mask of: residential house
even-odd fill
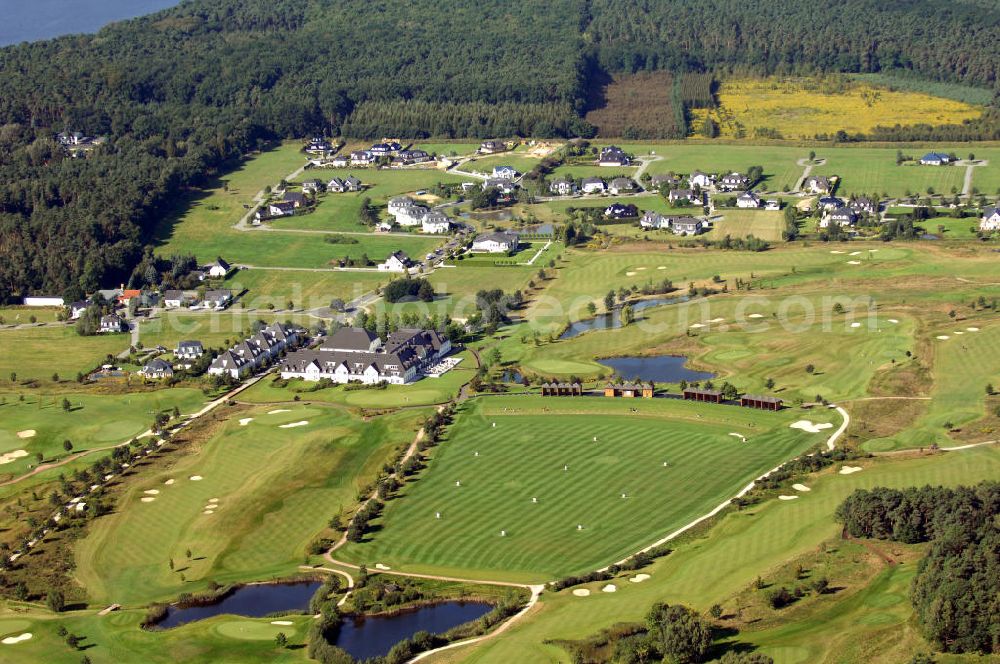
[[[388,256],[386,260],[377,266],[378,271],[399,272],[406,272],[415,265],[405,252],[401,251],[396,251]]]
[[[226,289],[206,290],[202,303],[205,308],[217,310],[225,309],[231,302],[233,298],[231,290]]]
[[[831,225],[835,225],[843,227],[853,225],[857,222],[858,216],[856,212],[848,207],[844,206],[835,209],[826,213],[819,223],[821,228],[825,228]]]
[[[173,352],[175,360],[194,360],[199,358],[204,355],[205,351],[202,342],[195,340],[184,340],[179,342],[177,347]]]
[[[347,155],[342,154],[333,157],[329,162],[329,166],[336,168],[345,168],[349,166],[351,162],[351,158]]]
[[[722,177],[718,182],[717,186],[720,191],[729,192],[734,191],[745,190],[751,184],[749,176],[736,172],[732,172]]]
[[[390,201],[388,211],[394,217],[397,224],[409,227],[422,225],[423,219],[429,212],[428,208],[415,203],[407,197],[404,202],[393,205],[393,201]]]
[[[101,317],[99,332],[102,333],[117,333],[126,332],[130,329],[126,320],[117,314],[109,314]]]
[[[212,263],[203,267],[211,278],[225,278],[229,273],[232,268],[230,264],[220,257]]]
[[[615,178],[610,181],[608,189],[612,195],[617,195],[625,193],[632,193],[635,189],[635,184],[631,179],[623,177]]]
[[[393,161],[394,164],[403,165],[421,163],[430,161],[431,157],[430,154],[423,150],[403,150],[398,152],[397,156]]]
[[[589,177],[582,180],[582,191],[586,194],[604,193],[606,187],[604,181],[598,177]]]
[[[701,234],[705,229],[705,223],[700,219],[692,217],[673,217],[670,221],[672,230],[674,234],[684,236]]]
[[[172,365],[164,359],[156,358],[147,362],[141,371],[141,373],[145,378],[157,380],[173,377],[174,373]]]
[[[878,214],[880,207],[879,203],[866,196],[860,196],[851,199],[847,205],[860,216],[868,216],[873,217]]]
[[[650,187],[655,190],[658,190],[662,187],[666,186],[672,188],[677,187],[681,181],[679,177],[669,174],[657,174],[650,177]]]
[[[258,218],[279,218],[294,215],[295,205],[290,202],[279,201],[270,203],[267,207],[266,214],[263,214],[263,211],[258,211]]]
[[[324,185],[319,179],[310,179],[302,182],[302,192],[309,194],[314,195],[320,192],[324,191]]]
[[[516,179],[518,173],[513,167],[505,165],[494,166],[492,173],[493,178],[508,180],[512,180]]]
[[[340,193],[361,191],[362,183],[358,178],[349,175],[346,179],[334,178],[327,184],[327,190],[333,193]]]
[[[249,373],[253,368],[252,363],[238,355],[231,350],[227,350],[222,353],[213,361],[208,370],[209,375],[226,375],[234,379],[239,379]]]
[[[519,244],[519,234],[511,232],[495,232],[493,233],[481,234],[474,239],[471,249],[473,252],[494,253],[509,253],[516,250]]]
[[[353,151],[350,156],[350,162],[352,166],[368,166],[377,162],[377,156],[369,151]]]
[[[921,157],[920,162],[921,165],[941,166],[950,164],[954,160],[950,155],[938,152],[930,152]]]
[[[283,197],[283,202],[287,203],[291,203],[294,209],[304,208],[308,204],[308,200],[304,194],[299,192],[286,192]]]
[[[1000,230],[1000,210],[996,207],[986,207],[980,220],[979,227],[981,231],[995,231]]]
[[[813,175],[806,178],[803,182],[802,189],[808,193],[819,194],[828,194],[832,192],[832,184],[830,179],[826,176],[817,175]]]
[[[516,190],[517,186],[511,179],[503,178],[488,178],[483,182],[482,187],[484,191],[491,188],[496,188],[501,194],[508,195],[512,194]]]
[[[632,204],[623,204],[619,202],[614,202],[605,209],[604,214],[605,217],[611,219],[625,219],[638,217],[638,207]]]
[[[781,208],[781,201],[777,199],[768,199],[765,203],[765,210],[772,211],[779,211]]]
[[[701,194],[697,194],[693,189],[672,189],[668,194],[668,201],[672,204],[680,202],[686,202],[699,205],[702,204],[703,199]]]
[[[422,232],[430,234],[441,234],[446,233],[450,230],[451,222],[448,216],[442,212],[438,211],[429,211],[423,218],[421,222]]]
[[[171,309],[189,306],[198,300],[193,292],[188,292],[180,290],[168,290],[163,293],[163,307]]]
[[[297,378],[313,381],[326,379],[339,383],[357,382],[367,384],[389,383],[394,384],[406,384],[418,379],[424,369],[437,363],[451,351],[451,343],[434,330],[401,329],[391,333],[383,345],[377,337],[359,328],[343,328],[316,349],[300,350],[289,354],[281,364],[281,376],[286,379]]]
[[[605,167],[628,167],[631,163],[629,156],[619,146],[613,146],[602,147],[597,165]]]
[[[302,339],[301,331],[281,323],[275,322],[263,328],[254,336],[241,342],[218,356],[209,367],[208,373],[212,375],[226,375],[238,379],[276,359],[281,353],[298,345]]]
[[[704,189],[711,188],[716,183],[716,176],[695,170],[688,178],[689,187],[693,188],[698,187]]]
[[[493,154],[506,151],[508,148],[505,142],[497,140],[488,140],[482,142],[479,148],[479,152],[483,154]]]
[[[332,147],[328,141],[321,137],[313,137],[307,145],[306,148],[306,152],[310,154],[324,154],[332,150]]]
[[[550,192],[556,195],[562,195],[564,196],[576,194],[577,188],[575,182],[569,179],[561,178],[550,183]]]
[[[736,205],[738,208],[749,209],[754,209],[762,207],[763,203],[760,197],[754,191],[745,191],[736,198]]]
[[[819,198],[818,204],[821,209],[826,210],[833,210],[844,206],[844,201],[838,197],[830,196]]]
[[[639,223],[642,228],[649,230],[669,228],[669,220],[666,216],[654,211],[650,210],[645,212]]]
[[[128,289],[122,288],[120,293],[116,299],[118,305],[128,307],[133,300],[135,300],[137,304],[142,294],[141,289]]]
[[[92,303],[90,300],[83,300],[81,301],[74,302],[69,305],[69,316],[70,320],[78,320]]]
[[[372,145],[369,151],[379,157],[392,155],[401,151],[403,146],[399,143],[394,141],[390,141]]]

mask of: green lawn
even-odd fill
[[[406,570],[443,570],[447,572],[541,581],[609,564],[708,511],[763,471],[823,440],[822,434],[804,434],[787,426],[799,413],[773,414],[721,406],[711,407],[666,400],[625,402],[593,397],[559,401],[527,396],[482,398],[463,407],[445,443],[436,449],[429,469],[388,505],[379,530],[361,544],[348,545],[341,556],[371,566],[377,562]],[[809,415],[823,421],[837,417],[831,410]],[[730,432],[745,434],[751,442],[743,443]]]
[[[818,156],[827,159],[826,164],[813,168],[813,175],[840,175],[841,181],[837,191],[840,195],[884,193],[894,196],[901,196],[909,192],[913,194],[925,194],[930,187],[936,193],[950,194],[953,187],[961,191],[966,167],[958,166],[922,166],[915,162],[908,162],[901,165],[896,165],[896,150],[889,148],[860,148],[834,148],[817,150]],[[932,148],[908,148],[903,151],[917,159]],[[954,147],[940,146],[946,152],[950,152]]]
[[[30,324],[32,316],[39,323],[47,323],[56,322],[59,314],[63,312],[63,308],[35,307],[0,307],[0,319],[5,325],[26,324]]]
[[[716,211],[724,218],[715,222],[714,228],[707,235],[708,239],[719,240],[728,235],[734,238],[743,238],[749,235],[772,242],[782,242],[782,233],[785,228],[783,213],[776,211],[754,210],[734,210],[726,209]]]
[[[146,473],[126,490],[115,513],[97,520],[76,548],[76,577],[95,603],[119,602],[127,606],[174,598],[180,593],[204,590],[210,580],[222,583],[265,579],[294,572],[306,553],[306,546],[341,508],[353,507],[356,492],[364,482],[371,481],[395,449],[409,443],[427,411],[412,410],[363,422],[336,408],[298,405],[280,409],[264,406],[240,413],[240,418],[254,418],[242,427],[235,416],[196,454],[178,456],[170,468]],[[219,499],[215,514],[202,514],[211,497]],[[309,424],[290,428],[279,426],[299,422]],[[140,502],[141,497],[155,496],[152,502]],[[175,570],[169,570],[169,558],[175,560]],[[188,561],[184,551],[191,550],[193,557]],[[159,495],[143,493],[149,490],[159,491]]]
[[[722,173],[736,171],[745,173],[753,165],[763,166],[764,172],[765,188],[771,190],[784,190],[785,186],[793,187],[804,169],[795,163],[800,159],[807,158],[809,150],[805,148],[782,146],[762,146],[679,143],[675,144],[622,144],[622,148],[638,156],[644,156],[654,152],[660,159],[651,163],[647,170],[651,175],[672,172],[686,175],[695,170]]]
[[[16,372],[19,382],[30,378],[47,381],[55,371],[63,378],[74,378],[78,372],[91,370],[105,362],[108,354],[116,355],[130,346],[128,334],[100,335],[85,337],[77,335],[74,326],[54,326],[0,330],[0,344],[3,348],[17,351],[0,353],[0,378],[7,380],[11,372]]]
[[[570,662],[568,654],[551,641],[586,638],[617,622],[640,621],[654,602],[684,603],[702,612],[752,583],[754,579],[797,556],[817,549],[820,543],[838,535],[841,529],[833,520],[834,509],[857,488],[971,484],[986,479],[995,479],[1000,470],[1000,448],[982,448],[944,455],[877,463],[863,462],[864,471],[846,476],[830,471],[808,483],[812,490],[793,501],[773,500],[749,510],[728,513],[708,534],[679,544],[678,550],[643,571],[652,575],[646,583],[629,583],[622,577],[616,583],[618,593],[600,593],[603,583],[589,584],[590,598],[574,597],[569,590],[544,595],[537,612],[506,632],[502,638],[490,640],[472,648],[464,648],[434,662],[503,663],[513,661]],[[871,653],[861,654],[869,630],[887,629],[876,622],[843,620],[839,617],[827,624],[820,615],[816,621],[771,633],[740,633],[739,640],[761,646],[779,664],[804,664],[808,662],[835,662],[858,663],[871,661]],[[862,611],[857,617],[874,613]]]
[[[178,407],[183,415],[198,411],[205,400],[200,390],[174,388],[146,392],[136,392],[120,395],[89,394],[76,392],[64,393],[29,393],[22,402],[15,393],[0,394],[0,455],[19,450],[27,451],[29,455],[0,465],[0,478],[6,479],[24,472],[35,465],[35,454],[41,452],[47,461],[67,455],[62,442],[69,439],[75,452],[122,443],[149,429],[156,413]],[[16,434],[32,430],[36,432],[32,437],[21,438]],[[62,408],[63,399],[68,399],[72,408],[68,412]]]

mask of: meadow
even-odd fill
[[[31,324],[31,318],[34,317],[37,323],[49,323],[56,322],[59,316],[62,312],[62,308],[14,306],[0,307],[0,320],[6,325],[12,325]]]
[[[617,593],[600,593],[603,583],[583,585],[592,592],[589,597],[576,597],[568,590],[544,595],[537,611],[496,639],[446,653],[429,660],[435,664],[462,662],[485,664],[519,661],[570,662],[569,654],[552,641],[586,638],[615,623],[641,620],[654,602],[682,603],[704,612],[714,603],[723,603],[752,582],[798,556],[816,551],[821,544],[838,536],[842,528],[832,520],[835,508],[856,488],[921,486],[926,484],[953,486],[995,478],[1000,470],[1000,449],[980,448],[960,452],[889,461],[861,462],[864,471],[849,475],[838,475],[838,466],[806,481],[811,490],[793,501],[769,500],[748,510],[726,512],[711,528],[679,541],[674,552],[643,570],[651,578],[643,583],[630,583],[620,576],[615,582]],[[870,600],[848,604],[840,611],[820,612],[800,624],[795,622],[783,629],[761,632],[743,631],[738,636],[739,641],[758,647],[778,664],[805,664],[809,662],[874,662],[893,664],[901,661],[900,653],[913,643],[913,629],[909,624],[910,613],[894,609],[888,621],[880,604],[894,599],[882,592],[905,587],[905,569],[870,595]],[[871,651],[867,646],[876,637],[885,649]],[[900,636],[910,637],[900,652]]]
[[[928,124],[932,125],[957,124],[977,118],[982,114],[982,108],[960,101],[934,96],[916,90],[883,88],[867,82],[837,77],[815,78],[772,77],[727,79],[723,81],[717,94],[719,106],[711,111],[695,110],[692,125],[697,134],[707,114],[717,122],[723,137],[758,137],[758,130],[777,131],[785,139],[811,139],[818,135],[831,135],[841,130],[851,133],[868,133],[876,126]]]
[[[359,544],[350,544],[337,555],[356,562],[388,564],[396,569],[539,581],[592,569],[624,557],[709,510],[775,464],[826,440],[824,434],[806,434],[787,426],[799,413],[766,413],[733,407],[692,404],[673,400],[615,401],[594,397],[558,400],[524,396],[483,398],[462,407],[446,441],[434,450],[431,465],[417,480],[406,485],[399,498],[388,503],[378,531]],[[808,415],[820,421],[837,418],[831,410]],[[749,437],[744,444],[733,432]]]
[[[5,349],[17,351],[0,353],[0,377],[7,379],[12,372],[16,373],[19,381],[30,379],[49,381],[54,371],[63,378],[75,378],[77,373],[94,369],[106,361],[107,355],[116,355],[129,347],[129,338],[128,334],[99,335],[86,337],[78,335],[74,326],[50,326],[0,330],[0,343]],[[58,362],[53,362],[53,353],[58,353]]]
[[[225,423],[224,428],[193,453],[176,456],[167,467],[146,472],[121,494],[116,512],[95,521],[76,549],[76,576],[94,603],[118,602],[128,607],[172,599],[182,592],[204,591],[210,581],[221,583],[267,579],[295,572],[306,553],[307,546],[339,510],[352,507],[359,487],[372,479],[397,448],[408,444],[427,411],[411,410],[362,422],[339,409],[314,404],[275,408],[266,406],[245,410]],[[205,515],[207,505],[217,504],[217,512]],[[308,424],[280,428],[300,421]]]
[[[719,220],[713,220],[713,227],[706,236],[709,240],[720,240],[727,235],[733,238],[744,238],[750,235],[771,242],[779,242],[783,239],[782,234],[785,229],[785,223],[783,214],[777,211],[724,209],[716,211],[724,217]]]
[[[0,456],[18,450],[25,450],[29,455],[0,464],[0,479],[8,479],[21,474],[36,464],[35,453],[41,453],[47,462],[69,455],[62,446],[65,439],[72,442],[72,453],[119,444],[149,429],[156,414],[177,407],[183,415],[198,411],[205,400],[200,390],[177,388],[151,391],[120,394],[92,394],[76,392],[30,393],[22,400],[10,393],[0,395]],[[34,435],[24,438],[18,437],[19,432],[35,431]],[[63,410],[63,398],[69,401],[71,410]]]

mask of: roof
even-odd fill
[[[230,299],[232,295],[231,291],[227,289],[218,289],[214,290],[210,290],[206,291],[204,298],[206,301],[213,300],[211,301],[226,299]]]
[[[937,152],[929,152],[922,157],[921,160],[948,160],[951,158],[948,154]]]
[[[721,396],[721,391],[715,390],[703,389],[697,388],[693,388],[689,387],[689,388],[684,389],[683,394],[696,394],[708,396]]]
[[[754,395],[746,394],[741,397],[742,399],[758,401],[766,403],[775,403],[779,404],[782,403],[782,399],[776,397],[764,395]]]
[[[518,242],[520,236],[516,233],[510,232],[495,232],[491,233],[487,233],[477,236],[474,241],[476,243],[492,241],[500,243],[514,244]]]
[[[178,349],[190,348],[195,349],[193,348],[202,349],[204,344],[198,340],[183,340],[178,342]]]
[[[144,371],[148,373],[151,372],[155,372],[172,371],[172,365],[168,362],[160,358],[156,358],[151,360],[144,365]]]
[[[217,266],[227,270],[231,267],[229,263],[220,257],[219,256],[210,266]]]
[[[589,184],[599,184],[604,185],[604,181],[602,178],[594,176],[595,177],[588,177],[583,179],[582,182],[584,185]]]
[[[366,351],[370,349],[372,342],[379,338],[376,335],[365,329],[357,327],[345,327],[338,330],[323,343],[322,348],[324,351],[335,350]]]

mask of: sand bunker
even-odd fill
[[[935,339],[942,340],[948,340],[950,337],[947,335],[939,335],[935,337],[937,338]]]
[[[851,261],[847,261],[847,264],[852,265],[860,265],[861,263],[861,261],[853,260]]]
[[[798,498],[800,496],[790,495],[779,495],[778,498],[785,501],[794,500]]]
[[[210,510],[204,510],[203,513],[203,515],[210,515],[214,514],[214,511]]]
[[[824,429],[828,429],[834,426],[830,423],[819,423],[815,424],[808,420],[800,420],[791,424],[790,427],[812,433],[818,433]]]
[[[888,322],[894,324],[898,324],[900,320],[896,319],[888,319]]]
[[[239,421],[240,426],[246,426],[251,422],[252,422],[254,418],[250,417],[246,417],[248,418],[241,418]]]
[[[285,626],[290,626],[294,624],[292,621],[282,620],[275,620],[270,622],[270,624],[274,625]]]
[[[658,265],[657,270],[665,270],[668,268],[665,266],[659,266]]]
[[[155,489],[148,489],[150,490],[146,490],[142,493],[149,495],[153,495],[153,496],[157,495],[161,492],[160,491]]]
[[[574,589],[572,592],[573,595],[579,597],[588,597],[592,592],[588,589]]]
[[[741,434],[733,432],[731,432],[727,435],[741,439],[742,443],[747,441],[746,437]]]
[[[966,331],[971,332],[978,332],[980,328],[976,327],[968,327],[967,326]]]
[[[7,637],[3,639],[0,642],[6,645],[11,645],[16,644],[20,642],[29,640],[33,637],[32,633],[23,633],[17,636]]]
[[[714,318],[709,320],[708,322],[711,323],[717,323],[725,321],[725,318],[718,317],[720,318]]]
[[[155,497],[150,496],[146,496],[141,498],[141,502],[148,503],[155,501]]]
[[[846,252],[838,250],[831,250],[830,253],[833,254],[842,254],[846,253]]]
[[[647,269],[647,267],[637,267],[636,270],[639,271],[643,271]]]
[[[629,271],[624,274],[627,276],[635,276],[637,272],[633,271]]]
[[[852,328],[857,328],[861,327],[861,323],[859,322],[854,322],[849,326]]]
[[[602,588],[602,592],[608,593],[612,593],[617,591],[617,587],[613,584],[607,584]]]
[[[24,430],[17,433],[17,437],[20,439],[25,439],[34,437],[36,434],[36,430],[32,429]]]
[[[861,471],[862,469],[861,467],[845,466],[839,471],[839,474],[844,475],[849,475]]]
[[[304,426],[309,424],[309,422],[304,420],[302,421],[295,422],[282,425],[279,425],[279,427],[284,429],[293,428]]]
[[[855,251],[853,252],[852,252],[848,255],[854,256],[861,255],[862,252],[860,251]]]
[[[693,329],[696,329],[705,327],[705,325],[698,323],[696,323],[689,326],[689,327]]]
[[[954,331],[953,334],[958,335],[962,335],[965,333],[962,331]]]
[[[171,478],[172,479],[168,479],[163,483],[168,486],[171,485],[175,484],[175,480]]]
[[[756,319],[763,318],[764,316],[762,314],[756,313],[754,314],[750,314],[747,318]]]
[[[23,450],[17,450],[0,455],[0,465],[8,464],[20,458],[28,457],[28,451],[21,449]]]
[[[808,492],[812,490],[808,487],[802,484],[793,484],[793,489],[800,492]]]
[[[284,413],[291,412],[290,410],[286,409],[277,409],[275,410],[270,411],[266,414],[271,415],[272,415]]]
[[[640,573],[629,579],[630,582],[635,583],[640,583],[650,578],[650,574]]]
[[[210,504],[212,503],[205,505],[203,509],[207,511],[213,511],[219,506],[216,504]]]
[[[385,571],[391,570],[391,567],[385,565],[380,563],[376,563],[375,568],[375,569]]]
[[[204,478],[203,477],[199,475],[194,475],[189,477],[190,482],[191,481],[200,481]]]
[[[218,503],[220,499],[216,498],[211,498],[207,501],[210,503]]]

